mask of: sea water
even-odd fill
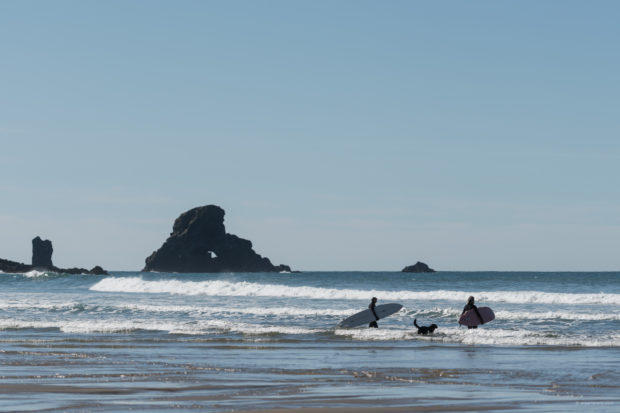
[[[190,409],[213,412],[279,408],[352,408],[395,409],[420,408],[440,410],[620,411],[620,273],[448,272],[417,274],[390,272],[342,272],[185,274],[118,272],[105,276],[58,274],[34,271],[26,274],[0,274],[0,411],[173,411]],[[372,297],[378,297],[378,304],[401,303],[403,310],[378,322],[379,328],[337,328],[339,321],[367,307]],[[477,306],[491,306],[497,319],[473,330],[456,323],[469,295],[475,296]],[[420,336],[412,324],[416,317],[419,325],[437,324],[439,328],[430,336]]]

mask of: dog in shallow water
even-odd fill
[[[414,319],[414,323],[413,323],[416,328],[418,328],[418,334],[426,335],[430,333],[432,334],[438,327],[436,324],[432,324],[429,326],[419,326],[417,323],[417,319]]]

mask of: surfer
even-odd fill
[[[474,297],[470,296],[468,299],[467,303],[464,308],[461,315],[470,310],[474,309],[476,313],[480,320],[481,324],[485,324],[484,323],[483,319],[479,312],[477,307],[474,303]],[[476,326],[468,326],[468,329],[475,329],[478,327]]]
[[[377,303],[377,298],[375,297],[373,297],[368,307],[374,316],[375,318],[375,320],[370,322],[369,324],[369,328],[371,327],[378,328],[378,326],[377,322],[379,319],[375,311],[376,301]]]

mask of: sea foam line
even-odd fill
[[[30,271],[25,273],[22,273],[22,275],[28,278],[47,277],[48,275],[48,273],[43,271],[33,270]]]
[[[204,315],[216,315],[237,314],[267,316],[271,315],[282,316],[350,316],[360,309],[339,309],[299,307],[232,307],[193,305],[165,305],[130,303],[108,303],[107,305],[91,304],[76,302],[68,302],[60,303],[52,302],[30,301],[0,300],[0,310],[16,310],[74,312],[80,311],[101,313],[123,311],[142,312],[167,314],[180,313],[194,313]]]
[[[443,300],[465,302],[469,295],[475,295],[478,302],[501,302],[523,304],[529,303],[536,304],[566,304],[577,305],[591,304],[620,305],[620,294],[596,293],[559,293],[536,291],[455,291],[445,290],[423,291],[394,291],[339,289],[303,286],[291,286],[275,284],[264,284],[249,282],[232,282],[220,280],[202,281],[159,280],[152,281],[144,280],[139,277],[107,277],[93,285],[89,290],[105,292],[142,293],[162,293],[183,295],[230,296],[256,296],[346,300],[365,300],[373,296],[380,297],[381,301],[422,300]]]
[[[517,346],[550,346],[573,347],[620,347],[620,334],[613,334],[597,337],[582,335],[567,335],[550,337],[546,332],[536,331],[505,329],[483,329],[469,330],[463,327],[453,327],[451,328],[441,328],[441,332],[426,336],[420,336],[412,330],[356,328],[358,329],[339,329],[335,330],[336,335],[362,341],[411,340],[419,340],[434,343],[454,343],[470,345],[494,345]]]
[[[333,309],[299,308],[299,307],[213,307],[195,306],[170,306],[166,305],[162,306],[146,304],[126,304],[118,307],[124,309],[140,311],[168,313],[169,312],[181,312],[205,314],[214,314],[218,315],[223,314],[233,314],[256,315],[264,316],[266,315],[289,316],[349,316],[360,310],[352,309],[345,310]]]
[[[578,347],[620,347],[620,334],[612,333],[594,337],[590,335],[577,334],[549,336],[548,332],[542,331],[488,328],[480,328],[476,330],[469,330],[463,327],[441,327],[441,331],[429,336],[419,336],[413,328],[382,328],[378,329],[358,328],[351,329],[309,328],[230,322],[219,320],[210,320],[198,323],[166,322],[150,322],[139,320],[116,319],[112,320],[70,321],[6,320],[0,321],[0,330],[9,329],[43,329],[56,328],[65,333],[74,334],[113,333],[122,334],[140,330],[165,332],[170,334],[209,335],[221,333],[233,333],[248,336],[254,336],[280,334],[305,336],[330,333],[344,338],[362,341],[403,341],[418,340],[436,343],[452,343],[472,345],[545,346]]]
[[[494,311],[497,320],[554,320],[597,321],[620,321],[620,312],[615,311],[607,312],[586,312],[564,311],[548,311],[534,312],[514,310],[515,311]],[[439,317],[454,318],[458,319],[462,312],[461,308],[432,308],[434,309],[412,311],[408,314],[412,317],[415,316],[419,318],[426,317],[431,320],[435,317]]]
[[[245,335],[284,334],[299,335],[309,335],[329,331],[325,329],[315,329],[292,326],[263,325],[256,324],[232,322],[220,320],[208,320],[197,323],[150,321],[138,320],[110,319],[108,320],[90,320],[86,321],[78,320],[69,321],[65,320],[48,321],[28,320],[0,320],[0,330],[9,329],[59,329],[62,333],[79,334],[108,333],[126,333],[140,330],[149,331],[159,331],[171,334],[179,334],[200,335],[232,332]]]
[[[157,313],[164,315],[184,313],[189,314],[227,316],[238,314],[254,316],[316,317],[332,316],[345,318],[364,308],[336,309],[332,308],[288,307],[254,307],[187,305],[179,305],[131,303],[110,303],[106,305],[90,304],[74,301],[64,302],[50,302],[37,300],[33,301],[0,300],[0,310],[16,310],[74,312],[80,312],[111,313],[121,311]],[[496,319],[501,320],[535,320],[620,321],[620,312],[616,311],[599,312],[555,311],[546,311],[534,312],[513,310],[495,311]],[[458,319],[461,313],[460,307],[445,308],[435,307],[436,308],[411,310],[404,307],[400,313],[404,316],[421,318],[420,322],[425,319],[432,320],[439,318],[451,318]]]

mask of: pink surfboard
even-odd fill
[[[482,324],[482,322],[487,323],[494,320],[495,316],[492,310],[488,307],[478,307],[478,311],[484,320],[480,320],[477,313],[474,309],[468,311],[462,315],[459,319],[458,323],[461,325],[472,326],[476,326]]]

